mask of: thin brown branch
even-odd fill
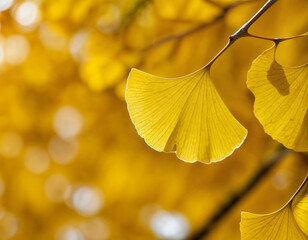
[[[261,1],[259,0],[244,0],[240,1],[237,1],[232,3],[228,5],[227,6],[227,7],[231,7],[231,8],[235,7],[244,3],[248,3],[257,1]],[[223,9],[224,7],[225,9],[225,5],[221,3],[223,2],[222,1],[206,0],[204,0],[204,1],[209,3],[217,7],[219,7]]]
[[[276,42],[280,42],[293,39],[304,37],[307,37],[308,35],[308,33],[306,33],[298,35],[285,38],[271,38],[260,36],[255,35],[248,33],[248,36],[251,37],[260,39],[265,40],[273,41]]]
[[[304,180],[300,186],[297,190],[292,197],[292,202],[294,200],[295,196],[297,196],[299,193],[303,188],[308,181],[308,174],[307,174]]]
[[[258,12],[246,23],[238,30],[240,31],[244,31],[244,32],[246,31],[247,32],[250,26],[260,17],[276,2],[279,0],[268,0]],[[233,34],[236,35],[237,35],[237,33]]]
[[[224,7],[222,6],[218,6],[222,9],[220,14],[213,18],[212,20],[198,24],[188,29],[178,33],[164,37],[156,41],[143,49],[142,51],[147,51],[151,49],[155,48],[165,43],[175,39],[181,39],[187,36],[195,33],[215,23],[224,18],[227,13],[232,9],[237,7],[240,5],[256,1],[257,0],[248,0],[246,1],[238,1],[230,4]],[[208,0],[206,0],[213,4],[217,5],[214,1]]]
[[[281,150],[267,161],[265,165],[264,165],[257,171],[244,188],[223,205],[203,227],[189,238],[191,240],[197,240],[202,239],[207,236],[210,232],[217,224],[224,217],[235,207],[237,203],[241,201],[260,181],[262,179],[283,159],[284,159],[287,154],[291,152],[290,150],[284,148]]]
[[[141,0],[137,1],[135,5],[134,5],[132,9],[130,9],[123,20],[121,24],[121,29],[126,28],[133,20],[136,16],[138,12],[146,6],[148,6],[146,5],[152,1],[153,0]]]
[[[150,45],[144,48],[142,51],[147,51],[151,49],[155,48],[165,43],[175,39],[181,39],[187,36],[197,32],[218,21],[222,16],[220,15],[216,17],[212,20],[212,21],[199,24],[193,27],[178,33],[164,37],[156,41]]]
[[[218,1],[208,0],[204,0],[204,1],[213,5],[217,7],[223,8],[223,5],[217,2]]]
[[[278,1],[279,0],[268,0],[254,16],[249,20],[236,32],[233,35],[229,36],[229,40],[225,47],[203,68],[210,68],[213,63],[231,46],[234,42],[243,37],[248,37],[249,35],[248,30],[252,24],[268,10],[274,3]]]

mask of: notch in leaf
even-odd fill
[[[132,69],[127,83],[126,98],[129,112],[132,120],[140,136],[144,138],[148,145],[159,151],[171,152],[176,151],[177,156],[181,159],[188,162],[200,161],[204,163],[208,163],[218,161],[223,159],[229,155],[242,144],[247,134],[247,130],[237,121],[229,111],[223,102],[210,78],[209,69],[205,68],[183,77],[175,78],[162,78],[151,75],[136,69]]]
[[[275,52],[278,45],[275,45],[264,52],[254,61],[248,74],[247,86],[251,90],[255,97],[254,111],[255,115],[263,126],[265,131],[274,139],[278,141],[288,148],[298,151],[308,151],[308,64],[297,67],[285,67],[276,62],[275,57]]]
[[[242,214],[240,228],[241,226],[241,239],[244,240],[308,240],[308,175],[302,185],[286,205],[279,210],[273,213],[269,214],[255,214],[244,212]]]

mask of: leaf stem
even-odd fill
[[[212,64],[216,61],[216,59],[224,53],[234,42],[233,40],[232,42],[230,38],[228,42],[223,49],[210,61],[207,65],[203,67],[203,69],[210,68]]]
[[[288,40],[304,37],[307,37],[308,35],[307,33],[302,34],[298,35],[285,38],[272,38],[264,37],[256,35],[255,35],[248,33],[248,37],[259,38],[257,39],[267,40],[271,41],[278,42],[278,43],[283,41]]]
[[[278,1],[279,0],[268,0],[254,16],[249,20],[237,31],[233,34],[234,35],[229,36],[229,40],[225,47],[204,67],[204,69],[208,68],[212,67],[211,66],[219,56],[221,56],[223,52],[225,52],[234,42],[240,38],[249,36],[248,30],[251,25],[268,10],[274,3]]]
[[[205,237],[217,224],[221,219],[233,209],[233,207],[249,193],[269,171],[273,169],[285,156],[291,152],[290,150],[284,148],[280,150],[263,165],[254,175],[243,189],[235,195],[219,209],[207,223],[198,231],[189,238],[191,240],[199,240]]]
[[[304,180],[301,185],[297,190],[293,196],[292,197],[292,202],[294,199],[301,190],[302,190],[304,186],[308,181],[308,174],[307,174]]]

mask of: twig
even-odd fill
[[[218,212],[214,214],[212,218],[197,232],[191,236],[190,240],[198,240],[204,238],[217,224],[224,216],[230,212],[237,203],[251,191],[268,172],[272,169],[289,153],[290,153],[290,150],[286,149],[282,149],[284,150],[281,150],[268,161],[258,170],[245,187],[238,193],[234,196],[225,204],[224,204],[222,208],[220,208]]]
[[[248,0],[244,1],[238,0],[240,1],[234,2],[226,6],[228,9],[228,7],[231,8],[235,7],[244,3],[248,3],[256,1],[261,1],[259,0]],[[220,2],[212,0],[204,0],[204,1],[209,3],[217,7],[219,7],[223,9],[224,8],[226,7]]]
[[[276,42],[280,42],[293,39],[304,37],[307,37],[308,35],[308,33],[306,33],[290,37],[284,38],[271,38],[259,36],[248,33],[248,36],[251,37],[260,39],[265,40],[273,41]]]
[[[209,3],[215,6],[220,7],[222,8],[223,6],[219,3],[215,1],[211,0],[204,0],[204,1]]]
[[[279,0],[268,0],[258,12],[249,20],[235,33],[233,35],[229,36],[229,40],[225,47],[203,68],[210,68],[212,64],[216,61],[216,59],[224,53],[234,42],[243,37],[248,37],[249,35],[248,30],[251,25],[268,10],[274,3],[278,1]]]
[[[258,12],[246,23],[233,35],[235,37],[241,34],[238,32],[247,32],[250,26],[260,17],[276,2],[279,0],[268,0]]]
[[[211,20],[210,21],[201,23],[188,29],[178,33],[164,37],[158,40],[146,47],[141,50],[143,51],[147,51],[151,49],[155,48],[165,43],[175,39],[181,39],[187,36],[197,32],[215,23],[224,18],[225,15],[232,9],[238,6],[243,4],[252,2],[257,0],[238,1],[230,4],[224,7],[209,0],[208,1],[213,4],[214,4],[222,9],[221,13]]]
[[[299,193],[303,188],[308,181],[308,174],[307,174],[304,180],[300,186],[297,190],[292,197],[292,202],[294,199]]]

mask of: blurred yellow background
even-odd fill
[[[0,239],[47,240],[160,239],[184,239],[201,228],[222,205],[243,187],[259,167],[272,155],[279,144],[265,134],[262,127],[253,115],[253,97],[246,87],[246,75],[253,59],[270,46],[270,42],[249,38],[241,39],[216,61],[211,70],[212,78],[221,96],[233,114],[250,131],[243,145],[224,161],[210,165],[184,163],[172,154],[159,153],[148,147],[138,135],[129,117],[124,97],[127,76],[131,68],[135,67],[162,77],[177,77],[193,72],[207,63],[224,45],[232,34],[258,10],[265,1],[254,1],[234,7],[219,20],[213,21],[222,11],[222,7],[204,0],[46,0],[0,0],[0,208]],[[239,223],[241,210],[264,214],[278,209],[290,198],[303,179],[308,169],[307,155],[291,153],[244,198],[213,230],[207,238],[215,240],[240,240]],[[251,27],[251,33],[269,37],[286,37],[307,32],[308,0],[284,0],[277,3]],[[308,61],[307,38],[281,43],[278,53],[278,61],[285,65],[298,65]],[[176,37],[159,44],[153,44],[158,40],[208,22],[214,22],[199,30],[183,37]],[[214,2],[227,6],[237,1],[227,0]]]

